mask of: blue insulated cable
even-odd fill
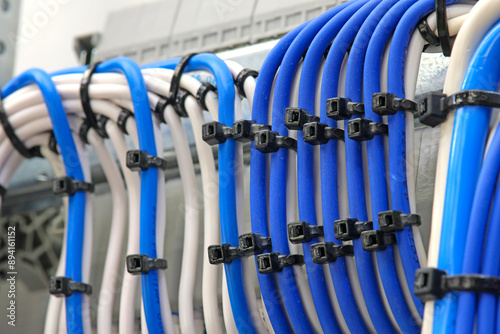
[[[384,51],[392,33],[401,17],[414,1],[392,1],[388,9],[377,8],[378,13],[373,13],[373,21],[365,24],[360,31],[359,36],[354,42],[348,64],[348,82],[364,81],[363,91],[365,104],[365,118],[377,123],[382,122],[382,118],[373,112],[371,104],[372,95],[381,90],[381,64]],[[382,284],[392,312],[399,327],[405,332],[418,332],[418,326],[412,318],[411,313],[406,303],[396,271],[394,249],[391,245],[384,250],[375,252]],[[383,137],[377,134],[373,139],[366,141],[373,222],[374,229],[379,229],[378,213],[389,209],[389,198],[386,180],[386,170]],[[361,91],[352,86],[352,92],[356,97],[361,97]],[[360,69],[358,64],[365,58],[371,60],[364,63],[364,68]],[[351,59],[356,60],[353,64],[351,69]],[[350,87],[351,83],[346,85]]]
[[[276,333],[293,333],[293,328],[290,323],[286,312],[285,305],[289,305],[288,309],[292,316],[296,307],[303,308],[297,288],[293,271],[285,271],[274,275],[257,273],[262,295],[273,328]],[[269,99],[274,79],[286,51],[296,37],[308,23],[304,23],[283,37],[267,56],[262,66],[257,79],[253,102],[252,119],[258,124],[268,124]],[[269,202],[267,179],[267,171],[268,155],[257,151],[252,141],[250,164],[250,199],[252,231],[266,237],[270,237],[268,222],[267,206]],[[278,285],[276,275],[284,277],[282,284]]]
[[[491,108],[471,107],[458,108],[456,113],[452,138],[447,179],[454,182],[447,182],[446,187],[441,240],[438,263],[438,268],[446,270],[448,275],[454,275],[461,274],[464,255],[464,247],[470,222],[473,199],[479,174],[482,164],[491,113]],[[498,59],[500,52],[500,37],[498,24],[482,41],[469,64],[462,86],[462,90],[473,89],[496,91],[500,76],[500,63]],[[434,333],[456,333],[458,293],[448,293],[445,297],[435,303],[434,316]]]
[[[498,247],[495,255],[490,253],[488,260],[484,251],[483,242],[490,243],[489,249],[491,249],[490,233],[495,238],[494,225],[498,225],[493,214],[497,214],[499,208],[494,207],[488,228],[488,219],[490,215],[490,209],[497,183],[493,180],[497,180],[500,169],[500,132],[496,131],[480,170],[476,185],[474,198],[470,214],[468,230],[466,234],[466,241],[463,261],[462,274],[478,274],[485,270],[492,276],[498,276]],[[458,293],[458,306],[456,320],[456,333],[469,333],[474,331],[477,294],[466,292]],[[478,333],[494,333],[494,318],[496,306],[487,311],[483,306],[483,314],[478,320]],[[488,47],[495,48],[494,44],[500,40],[500,25],[497,24],[486,36],[481,43],[488,43]],[[490,67],[486,64],[485,69],[490,74],[486,77],[496,91],[497,85],[494,81],[498,81],[500,72],[490,71]],[[487,50],[488,54],[480,55],[484,57],[497,57],[498,53]],[[475,77],[468,83],[473,80],[478,81],[484,79],[484,74],[481,78]],[[481,298],[487,300],[496,299],[494,295],[489,295],[490,298]],[[477,259],[482,259],[483,267],[481,271],[481,262]],[[480,294],[479,297],[486,297],[486,294]],[[484,315],[492,315],[489,319]],[[478,49],[478,58],[480,50]]]
[[[310,45],[304,60],[300,79],[299,102],[300,107],[314,114],[317,79],[320,72],[320,67],[324,54],[333,39],[333,43],[329,49],[329,53],[336,53],[343,59],[351,40],[353,39],[357,30],[355,25],[360,26],[362,22],[379,1],[358,1],[328,22],[318,33]],[[337,143],[332,141],[321,146],[321,189],[323,205],[322,204],[325,237],[325,241],[334,241],[338,244],[334,233],[333,222],[339,218],[337,172]],[[367,333],[368,330],[362,318],[354,298],[353,291],[350,283],[345,258],[339,258],[329,264],[333,283],[337,297],[343,316],[350,331],[357,333]],[[328,82],[338,82],[340,68],[338,72],[328,72]],[[301,177],[304,181],[305,177],[312,179],[313,163],[312,158],[306,167],[310,172]],[[337,122],[326,119],[326,112],[321,114],[321,121],[326,123],[330,126],[335,126]],[[321,101],[321,111],[325,109],[326,101]],[[346,24],[342,26],[344,20],[348,20]],[[352,37],[346,37],[346,31]],[[309,180],[311,185],[315,180]],[[299,137],[299,141],[303,140]]]
[[[30,84],[36,84],[42,93],[53,127],[54,135],[59,145],[65,169],[66,175],[77,180],[84,181],[84,176],[78,154],[69,124],[60,98],[56,88],[49,75],[40,69],[31,69],[8,82],[2,89],[2,98],[7,97],[15,91]],[[82,266],[86,196],[85,192],[79,191],[69,197],[69,205],[67,229],[67,254],[65,275],[74,281],[82,282]],[[76,292],[66,298],[66,316],[68,333],[83,333],[83,326],[82,313],[89,311],[82,309],[82,294]]]
[[[118,72],[124,74],[130,87],[133,106],[139,140],[139,148],[153,156],[157,156],[153,127],[152,117],[146,88],[139,65],[127,58],[120,57],[109,60],[98,65],[95,73],[110,72]],[[156,168],[151,168],[140,172],[141,184],[140,219],[140,253],[152,258],[157,258],[156,235],[157,192],[158,172]],[[163,333],[164,331],[161,314],[158,274],[155,269],[146,274],[141,275],[142,294],[148,330],[151,333]]]
[[[235,142],[232,138],[219,145],[219,189],[222,244],[228,243],[232,246],[238,246],[238,236],[235,194],[236,196],[235,181]],[[219,99],[219,122],[231,126],[234,122],[234,101],[235,95],[233,79],[229,70],[223,60],[212,54],[203,53],[194,56],[190,59],[185,71],[205,70],[213,73],[216,80]],[[234,259],[232,263],[224,265],[226,274],[231,305],[236,325],[240,333],[255,333],[256,329],[251,319],[243,285],[243,281],[241,259]],[[174,69],[181,58],[177,58],[145,65],[143,68],[152,68],[157,67]]]
[[[326,12],[308,24],[291,44],[284,57],[276,79],[272,113],[272,129],[283,136],[288,135],[288,130],[284,124],[285,109],[289,106],[292,93],[291,88],[299,62],[316,34],[332,18],[338,22],[339,29],[345,23],[349,16],[343,15],[340,20],[335,17],[345,10],[349,10],[349,6],[357,2],[348,2]],[[285,254],[289,254],[287,233],[286,200],[286,189],[288,153],[287,149],[282,149],[271,155],[271,166],[270,197],[276,199],[270,208],[271,228],[271,234],[273,238],[273,250]],[[303,244],[303,249],[309,284],[320,323],[324,331],[341,332],[328,295],[323,268],[312,262],[310,245],[318,241],[316,240]],[[299,218],[312,225],[316,225],[316,217],[307,217],[304,205],[308,198],[315,195],[312,189],[304,189],[300,175],[305,172],[301,168],[302,159],[300,145],[304,141],[298,140],[298,150],[297,154],[298,166]],[[293,326],[295,330],[303,333],[306,329],[297,328]],[[299,130],[297,135],[300,139],[303,134]],[[308,320],[304,320],[300,325],[304,326]],[[308,325],[307,332],[313,331]],[[314,197],[313,202],[313,213],[314,211]]]

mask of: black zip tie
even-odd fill
[[[244,256],[243,252],[241,251],[239,247],[234,247],[227,243],[226,244],[212,245],[208,247],[208,253],[209,263],[211,264],[232,263],[234,259],[240,258]]]
[[[334,231],[336,239],[342,241],[349,241],[360,238],[362,232],[371,230],[373,229],[373,225],[371,221],[365,222],[361,222],[357,220],[359,219],[353,218],[349,218],[345,219],[341,219],[334,222]]]
[[[387,232],[396,231],[402,231],[405,227],[414,226],[421,226],[421,219],[419,215],[415,214],[404,214],[400,211],[389,210],[378,213],[379,226],[381,231],[389,231]]]
[[[4,186],[0,184],[0,197],[2,198],[6,195],[7,191],[7,188]]]
[[[451,50],[452,48],[448,24],[446,6],[446,0],[435,0],[435,6],[437,18],[437,28],[438,36],[443,54],[444,56],[449,57],[451,54]]]
[[[164,117],[164,113],[165,109],[171,102],[171,100],[164,97],[160,97],[153,111],[157,116],[161,124],[162,123],[166,123],[166,121]]]
[[[421,123],[429,126],[434,127],[445,121],[448,113],[458,108],[466,106],[479,106],[495,108],[500,108],[500,93],[481,90],[466,90],[447,96],[446,94],[438,93],[429,93],[422,101],[420,105],[419,115],[419,119]]]
[[[148,152],[140,150],[131,150],[127,152],[126,160],[126,164],[128,168],[132,171],[143,171],[147,170],[152,167],[159,168],[163,170],[167,169],[167,161],[159,157],[153,156],[148,153]]]
[[[369,252],[384,250],[388,247],[387,246],[396,244],[397,242],[394,232],[389,232],[377,230],[368,230],[370,231],[365,231],[361,233],[362,248],[366,251],[371,251]]]
[[[426,18],[424,18],[418,23],[417,27],[421,36],[426,42],[427,44],[432,46],[436,46],[440,45],[440,43],[439,39],[434,33],[431,29],[427,22]]]
[[[255,70],[246,68],[239,72],[234,81],[238,91],[239,95],[244,98],[247,98],[244,89],[244,83],[246,79],[250,76],[254,78],[258,78],[259,72]]]
[[[314,122],[319,122],[319,117],[314,115],[309,114],[307,110],[301,108],[295,107],[288,107],[285,111],[285,116],[284,123],[287,128],[291,130],[302,130],[303,126],[307,123]]]
[[[340,140],[344,141],[345,133],[343,129],[332,127],[328,127],[328,125],[324,123],[314,122],[306,123],[303,127],[303,140],[307,143],[313,145],[319,145],[327,143],[331,139]]]
[[[6,135],[10,141],[13,147],[24,157],[28,159],[35,157],[42,157],[40,153],[39,149],[26,147],[19,137],[18,137],[8,119],[8,116],[5,111],[3,107],[3,101],[0,97],[0,122]]]
[[[62,276],[56,277],[50,277],[49,290],[50,294],[59,297],[68,297],[75,293],[81,293],[89,295],[92,293],[92,286],[88,284],[80,282],[76,282],[67,277],[60,277]]]
[[[322,237],[324,234],[323,230],[323,226],[319,225],[310,225],[309,223],[302,221],[298,221],[296,222],[292,222],[287,225],[287,229],[288,233],[289,241],[294,244],[298,244],[302,243],[309,242],[316,237]]]
[[[162,270],[167,269],[168,265],[166,259],[158,258],[150,258],[146,255],[142,254],[135,254],[126,256],[126,265],[128,273],[135,275],[146,274],[153,270]]]
[[[353,140],[360,142],[370,140],[377,134],[388,134],[388,128],[387,124],[383,123],[377,123],[372,121],[368,119],[360,118],[349,120],[347,125],[348,137]]]
[[[93,128],[101,138],[108,138],[105,128],[106,123],[108,119],[107,117],[100,115],[96,115],[99,117],[96,117],[97,123],[97,128]],[[82,141],[86,144],[89,144],[88,137],[88,133],[92,126],[88,120],[84,120],[81,125],[79,131],[79,136]]]
[[[327,100],[327,104],[326,111],[327,117],[331,118],[338,121],[343,120],[350,119],[354,115],[364,115],[364,104],[357,102],[353,102],[348,98],[339,97],[335,97]]]
[[[261,254],[257,256],[257,264],[258,270],[260,274],[269,274],[278,272],[282,271],[284,267],[295,265],[304,265],[304,259],[303,255],[297,254],[282,255],[276,252]]]
[[[297,151],[297,141],[293,138],[285,136],[281,136],[276,132],[269,130],[263,130],[255,133],[254,140],[254,148],[263,153],[272,153],[276,152],[281,148],[285,148]]]
[[[84,72],[82,79],[80,83],[80,97],[83,110],[85,114],[86,120],[89,124],[101,137],[106,138],[106,135],[99,126],[97,117],[91,107],[90,101],[89,88],[92,76],[95,72],[98,65],[102,62],[97,62],[89,66]]]
[[[223,143],[229,138],[233,138],[233,127],[229,127],[221,123],[216,121],[211,121],[213,122],[206,123],[202,125],[202,137],[205,142],[211,146]]]
[[[76,180],[70,177],[58,177],[53,180],[53,185],[52,189],[54,194],[59,196],[66,195],[71,196],[75,194],[79,191],[92,192],[94,191],[94,184],[83,181]]]
[[[322,242],[311,245],[311,253],[313,262],[319,264],[335,262],[339,257],[343,257],[351,255],[354,255],[353,245],[337,245],[332,242]]]
[[[255,135],[257,132],[265,130],[271,130],[271,126],[266,124],[267,125],[258,124],[252,120],[240,120],[233,123],[232,131],[233,135],[232,138],[237,141],[244,143],[254,141]]]
[[[264,237],[260,234],[256,233],[247,233],[239,236],[239,248],[243,255],[254,255],[262,253],[265,250],[271,250],[272,245],[271,244],[271,237]]]
[[[50,132],[50,133],[48,146],[51,151],[56,154],[59,154],[57,141],[56,140],[55,135],[53,131]]]
[[[414,294],[424,302],[441,299],[449,292],[461,292],[484,293],[496,295],[500,295],[500,278],[478,274],[472,274],[450,275],[449,277],[445,271],[435,268],[423,268],[416,271],[414,286]]]
[[[408,99],[400,98],[393,94],[389,93],[375,93],[372,97],[372,108],[375,113],[381,116],[393,115],[400,111],[404,111],[413,113],[417,112],[418,108],[418,104],[414,101]]]
[[[128,134],[126,127],[127,122],[130,117],[133,117],[133,113],[130,110],[122,108],[116,123],[119,128],[124,134]]]
[[[206,104],[206,97],[208,93],[212,91],[216,93],[217,91],[215,86],[209,83],[202,83],[197,92],[196,97],[198,103],[203,110],[208,110],[208,108]]]
[[[192,53],[183,57],[176,66],[170,83],[170,95],[168,100],[172,105],[177,113],[181,117],[188,117],[187,113],[178,106],[176,102],[178,93],[180,88],[180,83],[181,77],[183,73],[191,58],[196,55],[196,53]]]

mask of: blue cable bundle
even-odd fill
[[[448,179],[455,182],[447,182],[442,231],[438,267],[447,271],[448,276],[479,271],[476,264],[471,263],[473,258],[477,261],[481,258],[482,246],[487,220],[483,217],[489,215],[492,192],[490,188],[496,186],[493,181],[498,173],[495,152],[498,148],[498,138],[496,134],[486,158],[483,163],[483,159],[491,113],[491,108],[476,106],[471,106],[457,109],[454,125],[448,173]],[[462,90],[476,89],[496,91],[500,77],[500,64],[497,59],[500,54],[500,27],[498,23],[484,38],[472,58],[462,85]],[[434,331],[445,333],[463,333],[474,327],[475,294],[463,293],[448,293],[442,300],[435,302]],[[498,250],[491,249],[499,246],[491,244],[492,240],[498,239],[498,223],[498,213],[497,196],[490,220],[490,227],[487,240],[487,246],[483,261],[490,258],[494,263],[491,268],[491,274],[498,277]],[[495,317],[494,309],[486,311],[483,305],[477,328],[485,329],[485,334],[494,328],[494,324],[486,324],[493,318],[484,318],[488,314]],[[465,249],[462,245],[467,241]]]
[[[344,4],[337,6],[323,14],[310,23],[303,29],[292,43],[284,57],[276,79],[273,104],[272,125],[273,129],[283,136],[288,135],[288,130],[284,124],[285,109],[290,105],[291,89],[297,66],[307,48],[320,29],[331,19],[336,20],[336,15],[354,2],[349,2]],[[278,200],[270,207],[271,231],[274,246],[283,245],[283,251],[288,251],[288,240],[286,232],[286,185],[288,153],[287,149],[282,149],[271,155],[271,170],[270,197]],[[322,328],[326,331],[341,332],[328,295],[324,274],[322,268],[312,262],[311,246],[317,239],[303,244],[304,255],[309,283],[315,306]],[[316,225],[314,198],[314,187],[305,186],[303,182],[306,171],[302,163],[309,158],[302,156],[301,145],[307,150],[309,145],[298,139],[297,147],[298,173],[299,212],[300,219],[307,222],[311,225]],[[347,17],[343,21],[339,21],[339,28],[346,21]],[[302,132],[298,130],[297,137],[301,138]],[[309,205],[312,199],[312,211]],[[296,331],[304,331],[294,327]],[[307,332],[313,330],[307,327]],[[302,321],[302,326],[307,322]]]
[[[21,88],[30,84],[36,84],[42,93],[53,127],[54,134],[60,150],[67,176],[80,181],[85,181],[78,153],[66,115],[55,85],[48,74],[38,69],[32,69],[23,73],[6,84],[2,90],[2,99]],[[67,255],[65,276],[76,282],[82,282],[82,265],[86,195],[84,191],[79,191],[69,197],[67,232]],[[89,311],[82,309],[82,294],[77,292],[66,298],[66,313],[68,333],[83,333],[83,327],[82,314]]]
[[[293,328],[289,321],[299,326],[298,321],[308,321],[294,315],[299,314],[304,314],[303,306],[297,288],[293,272],[284,268],[283,272],[275,274],[284,278],[278,287],[275,275],[263,274],[258,273],[259,284],[266,308],[275,333],[293,333]],[[252,118],[257,124],[268,124],[269,99],[275,76],[285,52],[296,37],[308,23],[304,23],[283,37],[267,56],[261,68],[257,81],[254,96]],[[269,237],[267,207],[269,200],[267,182],[267,155],[256,150],[252,141],[250,164],[250,199],[252,232],[260,234],[264,237]],[[293,317],[287,317],[287,309]],[[279,248],[273,247],[275,251]]]
[[[371,98],[374,93],[381,91],[381,64],[384,50],[392,32],[400,18],[410,5],[410,1],[386,1],[375,10],[362,27],[358,35],[364,38],[356,38],[352,48],[348,64],[347,87],[352,95],[348,96],[354,101],[361,101],[362,94],[360,85],[354,83],[363,81],[363,90],[365,105],[365,118],[377,123],[382,122],[382,118],[372,110]],[[396,274],[394,248],[389,245],[385,250],[376,252],[376,256],[381,280],[392,312],[399,327],[404,331],[413,332],[418,331],[418,327],[411,317],[410,311],[405,301],[400,283]],[[379,229],[378,212],[389,210],[389,199],[386,180],[386,172],[383,136],[377,135],[370,140],[366,141],[373,222],[374,229]],[[364,63],[365,59],[371,60]]]

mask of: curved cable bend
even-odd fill
[[[55,86],[48,74],[38,69],[33,69],[25,72],[5,85],[2,90],[2,96],[6,97],[18,89],[33,83],[37,84],[43,94],[44,98],[54,130],[55,137],[59,144],[67,176],[79,180],[84,180],[84,175],[75,144],[67,118]],[[67,248],[66,272],[66,276],[74,281],[78,282],[82,282],[82,266],[84,237],[85,208],[86,194],[80,191],[70,197],[69,202],[68,224],[67,235],[67,243],[72,246]],[[76,293],[66,298],[66,311],[68,331],[72,333],[83,333],[84,327],[82,316],[84,310],[82,308],[82,293]]]

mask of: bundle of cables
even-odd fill
[[[500,333],[500,264],[494,253],[500,238],[500,192],[496,186],[500,171],[500,135],[497,131],[500,119],[491,109],[500,107],[497,89],[500,72],[497,57],[500,50],[500,6],[496,0],[482,0],[476,4],[439,0],[352,0],[336,6],[290,31],[271,49],[258,73],[212,54],[194,54],[140,66],[126,57],[48,74],[38,69],[26,71],[2,88],[0,144],[0,188],[3,198],[13,174],[24,158],[46,157],[54,171],[53,193],[63,195],[66,220],[64,240],[56,275],[50,279],[50,294],[44,333],[91,333],[94,325],[99,333],[137,333],[323,333]],[[112,195],[113,213],[95,324],[92,320],[89,302],[92,234],[92,185],[87,145],[91,146],[100,162]],[[170,132],[183,189],[184,211],[184,236],[179,287],[167,287],[165,240],[167,224],[165,171],[169,166],[164,153],[163,122]],[[415,116],[425,125],[441,126],[432,222],[423,222],[416,209]],[[443,93],[427,94],[422,103],[414,101],[421,56],[423,50],[452,53]],[[198,187],[186,126],[192,128],[201,174],[201,192]],[[245,190],[244,150],[250,146],[250,184]],[[431,224],[431,237],[427,254],[418,227]],[[203,230],[203,269],[198,269],[199,230]],[[195,283],[202,279],[202,305],[195,305]],[[118,318],[113,317],[115,291],[120,291]],[[242,119],[244,98],[251,109],[251,119]],[[169,290],[178,294],[178,305],[170,305]],[[218,146],[216,163],[212,146]]]

